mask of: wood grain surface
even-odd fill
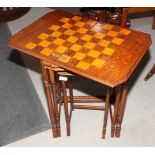
[[[16,34],[11,38],[8,44],[11,47],[40,59],[57,65],[65,69],[81,75],[111,87],[114,87],[128,80],[134,70],[142,59],[151,44],[151,38],[148,34],[129,29],[122,28],[114,25],[98,22],[79,16],[72,15],[72,14],[60,11],[56,11],[54,12],[50,12]]]

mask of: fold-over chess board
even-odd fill
[[[151,41],[149,35],[139,32],[119,27],[114,25],[98,22],[79,16],[75,16],[67,13],[57,11],[46,15],[31,25],[15,35],[11,40],[9,44],[13,47],[27,53],[39,58],[56,64],[63,68],[74,72],[97,81],[102,83],[113,87],[121,83],[126,81],[130,76],[134,69],[145,53],[150,45]]]

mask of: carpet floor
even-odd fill
[[[35,90],[32,82],[26,69],[19,52],[14,51],[7,46],[7,42],[11,35],[10,31],[6,23],[0,23],[0,146],[16,141],[21,139],[38,133],[46,130],[50,129],[50,124],[42,105],[40,100]]]

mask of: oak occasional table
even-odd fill
[[[59,11],[55,11],[47,14],[42,17],[13,36],[10,40],[8,44],[11,47],[40,59],[42,63],[45,62],[58,66],[66,70],[95,81],[109,88],[111,95],[115,89],[116,91],[116,100],[112,116],[112,132],[115,132],[115,137],[120,137],[121,127],[127,94],[128,81],[134,71],[142,59],[151,44],[151,40],[150,35],[140,32],[105,23],[95,21],[82,17]],[[49,108],[51,119],[53,133],[53,137],[57,137],[60,132],[60,119],[58,114],[59,112],[57,103],[50,100],[51,96],[49,89],[49,81],[46,68],[42,66],[42,72]],[[56,97],[55,83],[52,81],[52,94]],[[54,81],[53,72],[50,75],[50,80]]]

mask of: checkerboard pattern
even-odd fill
[[[73,44],[85,33],[93,26],[95,22],[92,20],[86,20],[83,18],[79,16],[75,16],[72,18],[67,18],[65,17],[59,20],[60,21],[56,24],[51,25],[45,32],[43,32],[37,36],[33,42],[29,42],[29,43],[25,45],[25,49],[26,48],[33,51],[38,51],[42,54],[46,56],[47,56],[51,55],[53,51],[60,54],[64,53],[69,47]]]
[[[109,24],[97,23],[91,20],[89,20],[79,16],[75,16],[71,18],[64,17],[60,19],[58,24],[51,25],[47,31],[40,34],[32,42],[28,42],[25,46],[26,49],[37,51],[41,54],[48,57],[53,56],[58,61],[62,63],[66,63],[71,66],[75,67],[81,70],[86,70],[93,67],[97,68],[101,68],[105,65],[108,58],[112,56],[117,48],[123,43],[126,38],[131,32],[130,30]]]

